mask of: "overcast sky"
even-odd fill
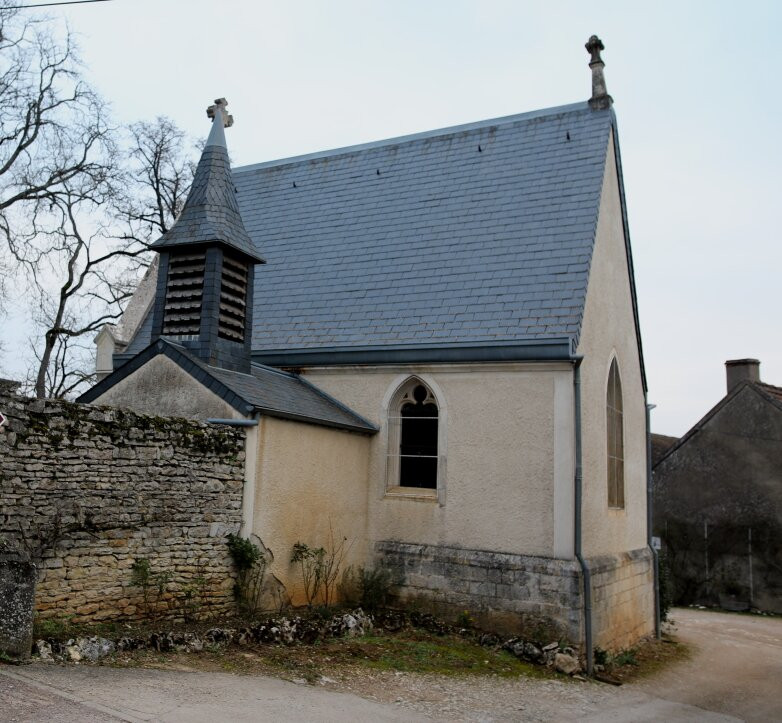
[[[80,34],[81,52],[92,79],[122,122],[167,115],[192,135],[204,137],[210,128],[204,110],[217,96],[226,96],[236,124],[227,134],[234,165],[248,164],[584,100],[591,92],[585,40],[596,32],[605,42],[606,79],[618,119],[644,347],[655,432],[679,435],[689,429],[724,393],[724,360],[743,357],[759,357],[763,380],[782,385],[782,341],[780,337],[780,287],[782,283],[780,101],[782,2],[598,2],[524,2],[435,0],[267,2],[244,0],[116,0],[48,11]]]

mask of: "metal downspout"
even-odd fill
[[[583,483],[582,466],[582,442],[580,365],[584,357],[574,357],[574,405],[575,427],[575,494],[574,537],[575,555],[582,570],[584,603],[584,642],[586,649],[587,675],[593,676],[594,671],[594,652],[592,626],[591,574],[587,563],[582,554],[582,487]]]
[[[659,580],[659,555],[652,542],[653,524],[652,466],[652,455],[650,413],[654,406],[647,403],[645,397],[647,450],[647,544],[653,555],[654,595],[655,623],[655,635],[657,639],[661,639],[661,614]]]
[[[258,425],[258,419],[233,419],[209,418],[205,420],[207,423],[238,427],[253,427]]]

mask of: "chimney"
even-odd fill
[[[740,383],[745,381],[756,382],[760,382],[760,376],[759,371],[760,361],[756,359],[739,359],[735,360],[729,360],[725,362],[726,369],[727,391],[729,393]]]
[[[600,53],[605,48],[602,42],[596,35],[592,35],[585,46],[586,50],[590,53],[591,57],[589,65],[592,71],[592,96],[589,101],[590,107],[594,110],[610,108],[613,102],[612,97],[608,95],[603,71],[604,63],[601,58]]]

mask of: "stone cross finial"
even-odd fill
[[[227,100],[224,98],[219,98],[213,102],[215,103],[207,108],[207,115],[210,119],[214,119],[218,111],[222,117],[224,127],[231,127],[233,124],[233,116],[227,113]]]
[[[597,62],[602,62],[600,55],[600,51],[604,50],[604,46],[601,40],[596,35],[592,35],[589,39],[585,46],[586,49],[591,55],[590,65]]]
[[[611,97],[607,92],[603,69],[604,63],[601,57],[600,52],[605,49],[601,40],[596,35],[592,35],[585,45],[586,50],[590,53],[591,56],[589,65],[592,71],[592,96],[589,101],[591,109],[605,109],[610,107],[613,101]]]

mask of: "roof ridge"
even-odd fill
[[[575,103],[478,121],[450,126],[383,139],[304,154],[235,167],[232,171],[234,175],[261,169],[297,163],[304,161],[349,154],[356,152],[424,139],[441,137],[456,133],[497,125],[507,125],[519,121],[579,111],[601,112],[592,110],[586,101]]]
[[[752,382],[755,384],[760,385],[758,386],[769,388],[782,393],[782,387],[768,383],[769,382],[756,381],[758,382]]]

